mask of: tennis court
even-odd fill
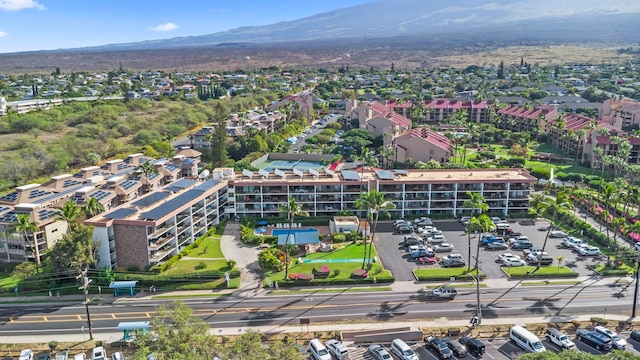
[[[283,170],[299,169],[300,170],[305,171],[309,169],[319,170],[323,168],[323,165],[319,162],[313,162],[298,160],[299,161],[289,160],[268,160],[259,165],[259,168],[263,169],[270,172],[276,169]]]

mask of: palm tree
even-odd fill
[[[40,257],[39,251],[35,237],[34,233],[39,231],[39,227],[36,222],[30,220],[30,214],[17,214],[16,219],[15,230],[22,234],[23,238],[27,244],[31,245],[36,261],[36,267],[37,273],[39,273]]]
[[[84,212],[86,217],[89,218],[93,217],[105,211],[104,205],[97,200],[96,198],[92,197],[90,197],[88,201],[86,203],[83,208],[83,212]]]
[[[356,200],[356,207],[367,209],[367,220],[370,225],[373,224],[371,235],[372,241],[375,236],[380,213],[387,215],[389,214],[388,210],[395,209],[395,204],[391,201],[385,198],[385,194],[374,190],[367,192],[362,192]],[[368,255],[366,249],[366,236],[364,240],[365,247],[364,251],[362,268],[365,269],[365,263],[368,261],[370,267],[371,260],[372,244],[369,245]]]
[[[488,210],[488,205],[485,199],[481,193],[473,193],[470,191],[465,192],[469,198],[464,202],[463,207],[470,208],[472,209],[470,214],[473,219],[474,215],[477,209],[479,209],[483,212]],[[467,230],[468,238],[468,256],[469,262],[467,271],[470,271],[471,255],[471,236],[472,228],[470,225]],[[471,226],[471,219],[470,224]]]
[[[494,225],[491,219],[487,214],[481,214],[477,217],[473,217],[472,220],[474,220],[474,225],[479,231],[478,242],[477,242],[475,262],[474,267],[475,271],[476,283],[476,292],[477,310],[476,308],[478,321],[477,325],[481,324],[482,320],[482,315],[480,297],[480,288],[479,255],[480,251],[482,234],[486,232],[490,232]],[[471,260],[469,257],[469,263]]]
[[[545,198],[544,200],[537,204],[536,209],[538,212],[543,213],[544,212],[551,215],[550,225],[546,233],[545,239],[543,243],[542,249],[538,257],[538,260],[535,271],[539,269],[541,265],[541,259],[547,244],[551,230],[554,228],[556,218],[560,211],[572,209],[573,205],[569,197],[564,193],[557,193],[555,198],[549,197]]]
[[[136,172],[140,173],[143,177],[143,183],[145,183],[147,191],[150,191],[149,177],[153,174],[158,174],[159,172],[158,168],[150,162],[149,161],[145,161],[144,163],[138,165],[135,169]]]
[[[289,261],[288,257],[290,241],[290,237],[292,232],[293,224],[295,216],[309,216],[309,213],[302,209],[302,204],[298,203],[294,197],[290,197],[285,205],[280,206],[280,211],[287,213],[289,220],[289,227],[286,240],[285,247],[285,274],[284,279],[286,280],[288,277],[288,273]]]
[[[73,201],[69,199],[60,210],[59,219],[60,219],[66,222],[70,229],[74,229],[81,214],[80,209]]]

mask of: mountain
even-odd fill
[[[506,39],[510,36],[519,39],[526,38],[534,41],[537,35],[546,38],[581,40],[622,40],[637,41],[637,33],[640,27],[640,1],[618,0],[466,0],[445,1],[425,0],[379,0],[374,2],[327,12],[296,20],[261,26],[249,26],[212,34],[124,44],[115,44],[90,48],[86,50],[126,50],[172,48],[194,46],[208,46],[223,43],[266,43],[317,40],[350,39],[415,36],[433,36],[442,37],[451,34],[468,34],[477,41],[479,36],[494,34]]]

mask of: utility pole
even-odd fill
[[[632,312],[632,318],[636,318],[636,313],[638,296],[639,288],[638,280],[640,279],[640,259],[636,259],[637,266],[635,284],[634,294]]]
[[[79,289],[83,290],[84,298],[84,302],[86,311],[90,340],[93,340],[92,323],[90,317],[89,306],[88,291],[89,285],[92,280],[88,278],[87,273],[88,269],[84,269],[81,274],[76,277],[76,279],[82,278],[83,284]]]
[[[482,320],[481,302],[480,299],[480,286],[479,265],[478,257],[479,256],[475,257],[475,267],[476,275],[475,273],[476,289],[476,313],[477,321],[474,325],[480,325]]]

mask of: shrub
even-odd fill
[[[334,277],[338,277],[339,276],[341,271],[339,270],[341,269],[334,269],[333,272]]]
[[[533,176],[539,179],[549,179],[550,177],[550,170],[546,168],[533,168],[530,173]]]
[[[357,269],[353,271],[351,275],[352,278],[364,278],[368,277],[368,273],[366,270],[362,269]]]
[[[227,260],[226,264],[228,269],[232,269],[236,265],[236,261],[232,260]]]
[[[346,241],[346,235],[344,234],[336,234],[332,236],[333,242],[338,243]]]
[[[196,269],[194,270],[200,271],[198,270],[203,270],[207,268],[207,264],[203,261],[201,261],[194,267]]]
[[[55,341],[50,341],[48,344],[48,346],[51,352],[54,352],[58,345],[58,342],[54,340]]]

